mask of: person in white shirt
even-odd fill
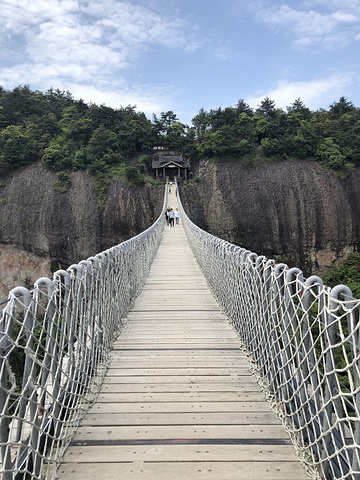
[[[175,212],[174,212],[176,224],[179,225],[180,221],[180,213],[177,207]]]

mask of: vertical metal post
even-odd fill
[[[324,378],[326,382],[324,396],[324,403],[322,429],[324,435],[322,452],[323,470],[325,475],[332,475],[335,479],[334,470],[341,468],[336,457],[333,464],[329,457],[334,447],[334,438],[332,432],[332,417],[333,413],[337,413],[334,407],[335,405],[332,400],[335,394],[334,389],[336,382],[334,359],[334,350],[336,342],[337,322],[336,312],[339,310],[340,305],[338,299],[341,294],[352,297],[352,292],[346,285],[339,285],[331,290],[329,297],[329,313],[326,320],[326,342],[327,352],[325,356],[325,365]]]
[[[6,408],[7,400],[7,392],[8,388],[7,384],[8,380],[7,363],[6,361],[8,348],[10,347],[10,342],[12,327],[12,315],[7,314],[8,310],[13,308],[13,303],[9,303],[5,309],[1,312],[0,325],[0,432],[1,454],[1,459],[3,474],[3,480],[12,480],[11,466],[11,447],[9,443],[9,435],[10,415]]]

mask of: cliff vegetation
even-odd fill
[[[16,271],[21,271],[21,283],[28,285],[40,274],[71,264],[140,232],[154,221],[162,204],[163,187],[152,179],[149,156],[155,147],[167,147],[191,159],[194,178],[180,189],[186,208],[195,222],[214,234],[252,250],[301,267],[308,274],[318,272],[359,250],[360,109],[343,96],[326,110],[312,111],[298,98],[285,110],[280,109],[267,97],[254,110],[241,99],[233,106],[198,111],[190,126],[182,123],[174,112],[168,111],[149,119],[134,106],[111,108],[74,99],[71,93],[53,89],[46,92],[32,91],[26,84],[9,91],[0,88],[0,282],[6,289],[20,282]]]
[[[300,99],[296,99],[285,111],[277,107],[271,99],[265,98],[255,110],[240,99],[235,106],[200,111],[192,120],[192,126],[184,125],[173,111],[163,112],[150,120],[133,105],[114,109],[103,105],[87,104],[82,100],[75,100],[71,93],[52,89],[45,92],[33,91],[27,86],[20,86],[11,91],[7,91],[0,87],[0,174],[12,172],[22,166],[40,162],[57,174],[57,189],[66,190],[70,184],[69,172],[87,168],[93,175],[111,173],[111,167],[122,167],[123,173],[142,182],[143,164],[132,165],[131,161],[136,154],[149,152],[155,146],[164,145],[194,160],[204,158],[235,158],[244,162],[254,162],[265,159],[310,159],[343,176],[350,172],[354,165],[360,165],[360,109],[343,96],[326,110],[311,111]]]

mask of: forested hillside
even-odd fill
[[[158,120],[155,115],[152,121],[148,120],[144,113],[138,112],[132,105],[115,109],[102,105],[86,104],[81,100],[75,100],[70,93],[52,89],[44,93],[38,91],[34,92],[25,86],[16,88],[12,91],[0,90],[0,170],[2,174],[9,173],[22,166],[41,161],[47,168],[57,172],[59,187],[66,189],[69,182],[69,172],[82,169],[88,169],[92,175],[103,175],[116,166],[118,173],[128,176],[130,180],[140,180],[144,165],[131,166],[130,161],[135,153],[148,152],[155,145],[166,140],[172,148],[179,148],[186,153],[187,134],[184,126],[178,122],[173,112],[162,113]]]
[[[80,225],[73,231],[74,245],[81,244],[80,236],[87,235],[87,247],[77,246],[74,255],[87,253],[87,249],[102,248],[121,238],[120,230],[128,229],[128,234],[134,234],[136,211],[131,213],[131,226],[124,223],[129,193],[125,184],[141,186],[154,182],[146,160],[156,146],[163,145],[190,158],[193,169],[202,160],[202,165],[219,164],[217,181],[206,184],[203,171],[195,171],[193,181],[200,180],[211,199],[216,199],[220,191],[226,214],[231,213],[228,228],[230,240],[244,243],[259,253],[272,254],[269,249],[280,247],[279,256],[292,254],[311,270],[318,260],[305,260],[320,251],[328,259],[328,250],[335,249],[335,257],[345,255],[359,245],[356,178],[351,172],[360,165],[360,109],[343,96],[326,109],[312,111],[298,98],[285,110],[280,109],[267,97],[254,110],[241,99],[234,106],[220,107],[206,111],[202,108],[189,125],[184,125],[173,111],[162,112],[149,119],[133,105],[111,108],[104,105],[87,104],[82,100],[74,99],[71,93],[52,89],[45,92],[33,91],[27,86],[20,86],[10,91],[0,88],[0,168],[1,186],[0,206],[9,222],[2,223],[1,241],[36,252],[38,245],[27,245],[31,236],[21,229],[23,206],[12,205],[18,216],[19,236],[10,226],[8,213],[10,198],[3,198],[4,192],[16,192],[17,184],[28,190],[27,174],[17,175],[32,165],[31,184],[33,189],[37,172],[46,171],[57,194],[53,196],[46,189],[46,204],[51,206],[54,220],[62,207],[74,217],[72,225]],[[76,215],[74,191],[86,191],[85,184],[95,188],[98,203],[91,197],[97,223],[97,228],[85,230]],[[252,198],[261,184],[254,188],[251,177],[261,171],[268,188],[260,187],[265,205],[276,206],[274,221],[278,227],[275,238],[279,245],[267,245],[266,240],[271,240],[275,229],[266,234],[266,222],[262,223],[263,211],[259,211],[259,197],[251,199],[244,189],[251,188]],[[68,244],[59,246],[59,234],[51,235],[51,221],[40,234],[44,245],[40,254],[48,254],[57,261],[72,261]],[[332,268],[327,278],[328,283],[343,281],[357,289],[360,266],[356,253],[340,272]],[[292,191],[294,215],[291,229],[282,228],[281,222],[292,214],[286,211],[286,199],[280,198],[291,168],[296,163],[292,172],[298,193]],[[329,203],[328,197],[336,203],[340,198],[349,213],[348,223],[340,210],[333,222],[324,221]],[[311,210],[313,224],[308,221],[309,208],[300,178],[306,179],[308,189],[312,192],[319,186],[319,197],[312,195]],[[200,205],[201,193],[200,189],[198,199],[192,195],[194,205],[204,214],[204,224],[210,231],[214,220],[206,208]],[[122,198],[121,207],[109,203],[109,191],[118,191],[117,198]],[[147,189],[144,200],[138,192],[134,198],[143,211],[151,190]],[[151,221],[159,196],[158,188],[147,221]],[[122,219],[108,219],[120,208]],[[16,181],[12,189],[8,182],[16,173]],[[115,185],[111,183],[115,177],[126,182]],[[278,193],[271,203],[267,200],[276,189]],[[55,223],[60,233],[61,222],[59,218]],[[89,177],[75,176],[82,171]],[[355,279],[347,281],[349,271]],[[244,198],[240,206],[235,198]]]
[[[240,99],[234,107],[216,108],[206,112],[203,108],[194,117],[190,126],[182,123],[173,111],[163,112],[150,120],[133,105],[114,109],[103,105],[87,104],[83,101],[74,99],[71,93],[52,89],[46,92],[32,91],[26,86],[20,87],[8,92],[0,87],[0,171],[4,174],[24,165],[40,161],[49,168],[58,172],[59,181],[66,186],[68,172],[80,169],[88,169],[93,173],[105,171],[115,165],[127,166],[134,153],[147,153],[156,145],[163,144],[193,159],[205,157],[235,158],[241,161],[255,161],[259,159],[274,158],[278,159],[291,158],[300,159],[309,158],[342,175],[350,171],[353,165],[360,164],[360,109],[344,97],[330,105],[328,110],[310,111],[299,98],[284,111],[278,108],[271,99],[265,98],[255,110]],[[129,175],[135,175],[130,169]],[[141,165],[138,169],[141,174]]]

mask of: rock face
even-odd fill
[[[132,186],[120,181],[114,181],[110,186],[106,206],[102,211],[99,207],[92,177],[83,171],[75,172],[71,175],[71,188],[65,194],[54,190],[53,185],[56,178],[54,173],[39,165],[33,165],[15,174],[0,183],[0,298],[16,285],[31,284],[39,275],[51,275],[51,269],[66,268],[71,264],[87,258],[127,239],[149,227],[159,215],[163,201],[163,187],[147,186],[142,188]],[[16,250],[17,256],[11,270],[10,264]],[[31,267],[27,268],[31,263],[33,266],[31,275]],[[35,265],[42,266],[39,270]]]
[[[21,285],[23,286],[30,287],[34,284],[35,280],[41,277],[50,275],[50,262],[48,257],[41,257],[33,253],[22,250],[15,246],[0,244],[0,302],[4,299],[8,291],[15,286]]]
[[[254,167],[233,161],[215,164],[209,162],[200,166],[201,182],[182,186],[180,191],[183,203],[193,221],[197,224],[215,235],[254,251],[299,267],[308,275],[320,271],[333,260],[351,251],[360,250],[360,168],[355,169],[346,179],[335,178],[313,161],[287,161],[263,163]]]
[[[201,162],[198,171],[201,181],[180,186],[180,193],[185,208],[194,222],[215,235],[254,251],[299,267],[308,275],[319,271],[333,260],[351,251],[360,250],[360,168],[355,169],[346,179],[335,178],[314,162],[300,161],[269,162],[250,167],[235,161],[221,163]],[[73,172],[71,178],[71,188],[64,194],[53,189],[55,174],[39,165],[33,165],[0,182],[0,300],[16,285],[31,285],[38,277],[51,274],[51,270],[64,268],[121,242],[144,230],[153,223],[161,211],[164,190],[162,186],[135,187],[117,179],[110,185],[105,208],[99,209],[93,178],[83,171]]]

